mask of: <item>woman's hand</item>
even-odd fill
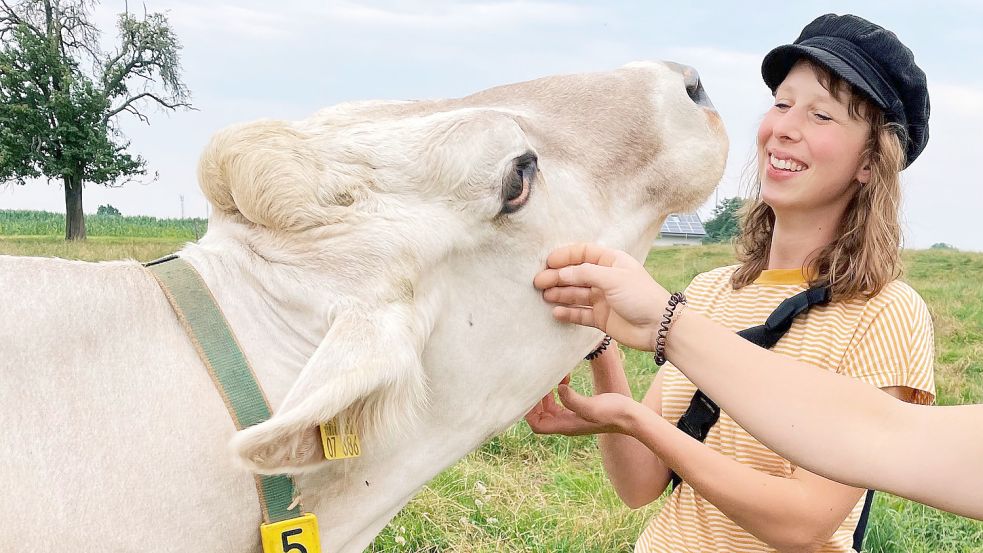
[[[569,387],[569,375],[559,383],[558,392],[562,404],[556,402],[552,392],[545,396],[524,418],[536,434],[560,434],[570,436],[576,436],[603,433],[615,433],[630,434],[635,426],[635,409],[643,406],[627,396],[616,393],[606,393],[595,396],[582,396]]]
[[[618,433],[632,435],[636,426],[636,417],[637,409],[646,408],[630,397],[617,393],[604,393],[594,396],[585,396],[576,392],[567,384],[561,384],[558,388],[558,394],[564,406],[581,419],[595,426],[598,433]]]
[[[627,253],[591,244],[580,244],[554,250],[547,259],[547,269],[535,276],[534,285],[543,291],[544,300],[557,304],[553,309],[553,315],[557,320],[598,328],[622,343],[636,349],[652,351],[662,313],[669,297],[668,292],[654,281],[642,265]]]
[[[580,417],[556,401],[552,390],[525,415],[525,419],[533,431],[537,434],[559,434],[569,436],[576,436],[593,434],[600,431],[597,425]],[[560,386],[569,386],[570,376],[568,375],[560,381]]]

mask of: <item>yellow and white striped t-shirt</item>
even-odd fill
[[[772,349],[812,364],[863,380],[877,387],[904,386],[914,390],[915,401],[928,404],[934,400],[934,339],[931,319],[925,302],[911,287],[899,281],[893,281],[871,300],[854,300],[817,306],[797,317],[788,333]],[[732,522],[684,481],[669,497],[661,510],[644,531],[635,547],[635,552],[762,552],[775,550]],[[688,308],[699,312],[735,331],[761,324],[782,301],[808,287],[800,270],[765,270],[754,283],[739,290],[732,289],[730,279],[737,266],[728,266],[698,275],[686,290]],[[767,474],[789,478],[796,467],[753,438],[722,411],[719,420],[711,429],[705,443],[713,449]],[[688,406],[696,388],[678,369],[668,364],[661,370],[665,373],[662,391],[662,414],[674,425]],[[863,497],[820,552],[852,552],[852,536],[863,506]]]

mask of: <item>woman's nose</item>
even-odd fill
[[[772,130],[773,134],[780,140],[793,141],[797,141],[801,139],[801,130],[802,118],[794,108],[790,108],[784,113],[779,114],[773,123]]]

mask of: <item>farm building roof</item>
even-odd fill
[[[660,235],[679,236],[705,236],[706,232],[698,215],[695,213],[673,214],[669,215],[662,225]]]

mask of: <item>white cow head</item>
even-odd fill
[[[216,208],[202,250],[232,243],[256,257],[248,269],[281,317],[295,322],[296,335],[277,338],[284,348],[306,351],[303,366],[255,368],[290,376],[288,392],[274,399],[275,415],[268,421],[238,433],[232,445],[240,461],[255,471],[305,473],[337,494],[357,493],[343,481],[378,481],[408,465],[416,466],[413,478],[390,482],[388,502],[374,507],[382,523],[434,474],[516,420],[597,342],[598,332],[556,324],[531,281],[552,248],[577,241],[596,241],[644,256],[668,213],[695,208],[710,192],[723,174],[727,143],[722,125],[690,68],[664,63],[634,63],[612,72],[559,76],[495,88],[460,99],[411,102],[372,102],[341,104],[300,122],[262,121],[229,128],[215,137],[203,155],[199,171],[202,188]],[[361,430],[365,455],[354,461],[324,462],[314,428],[335,417]],[[380,527],[378,520],[366,520],[349,535]]]

